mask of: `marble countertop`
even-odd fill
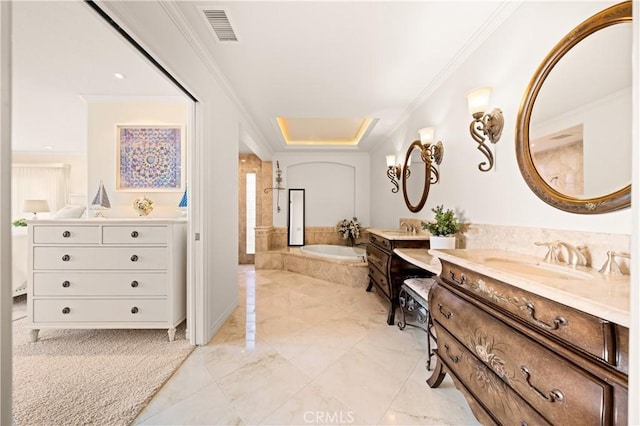
[[[389,240],[429,240],[429,234],[419,233],[414,234],[398,229],[384,229],[370,228],[366,230],[372,234],[385,238]]]
[[[433,272],[433,258],[445,260],[538,295],[629,328],[631,322],[630,307],[630,275],[614,276],[605,276],[592,268],[580,267],[572,268],[565,265],[544,263],[541,259],[504,250],[486,249],[429,250],[427,254],[422,254],[425,250],[398,249],[397,254],[415,265]]]
[[[419,267],[437,275],[440,274],[442,268],[440,262],[437,257],[435,257],[428,253],[427,249],[421,248],[416,249],[408,248],[396,248],[393,252],[403,259]]]

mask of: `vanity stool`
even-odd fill
[[[435,283],[434,278],[407,278],[403,283],[399,291],[399,303],[402,315],[401,320],[398,324],[399,329],[402,330],[408,325],[421,329],[427,333],[427,349],[428,355],[427,366],[427,370],[430,370],[431,362],[434,352],[431,348],[431,338],[438,342],[433,332],[431,316],[428,309],[429,291]],[[415,312],[418,324],[407,323],[406,318],[406,312]],[[422,326],[426,324],[426,327]]]

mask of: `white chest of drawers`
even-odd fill
[[[31,341],[36,341],[41,328],[167,328],[170,342],[175,338],[175,327],[186,318],[186,219],[156,219],[135,219],[36,220],[28,223],[28,318]]]

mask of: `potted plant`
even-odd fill
[[[12,224],[15,227],[26,227],[27,225],[26,219],[22,218],[21,218],[13,221]]]
[[[431,209],[435,214],[434,220],[427,222],[422,221],[421,224],[423,230],[427,230],[430,235],[430,249],[455,249],[456,240],[455,235],[460,229],[460,224],[454,213],[451,209],[444,210],[443,204]]]

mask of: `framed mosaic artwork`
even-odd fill
[[[178,125],[164,125],[142,126],[117,125],[118,151],[116,189],[120,191],[182,191],[184,187],[183,164],[182,127]]]

